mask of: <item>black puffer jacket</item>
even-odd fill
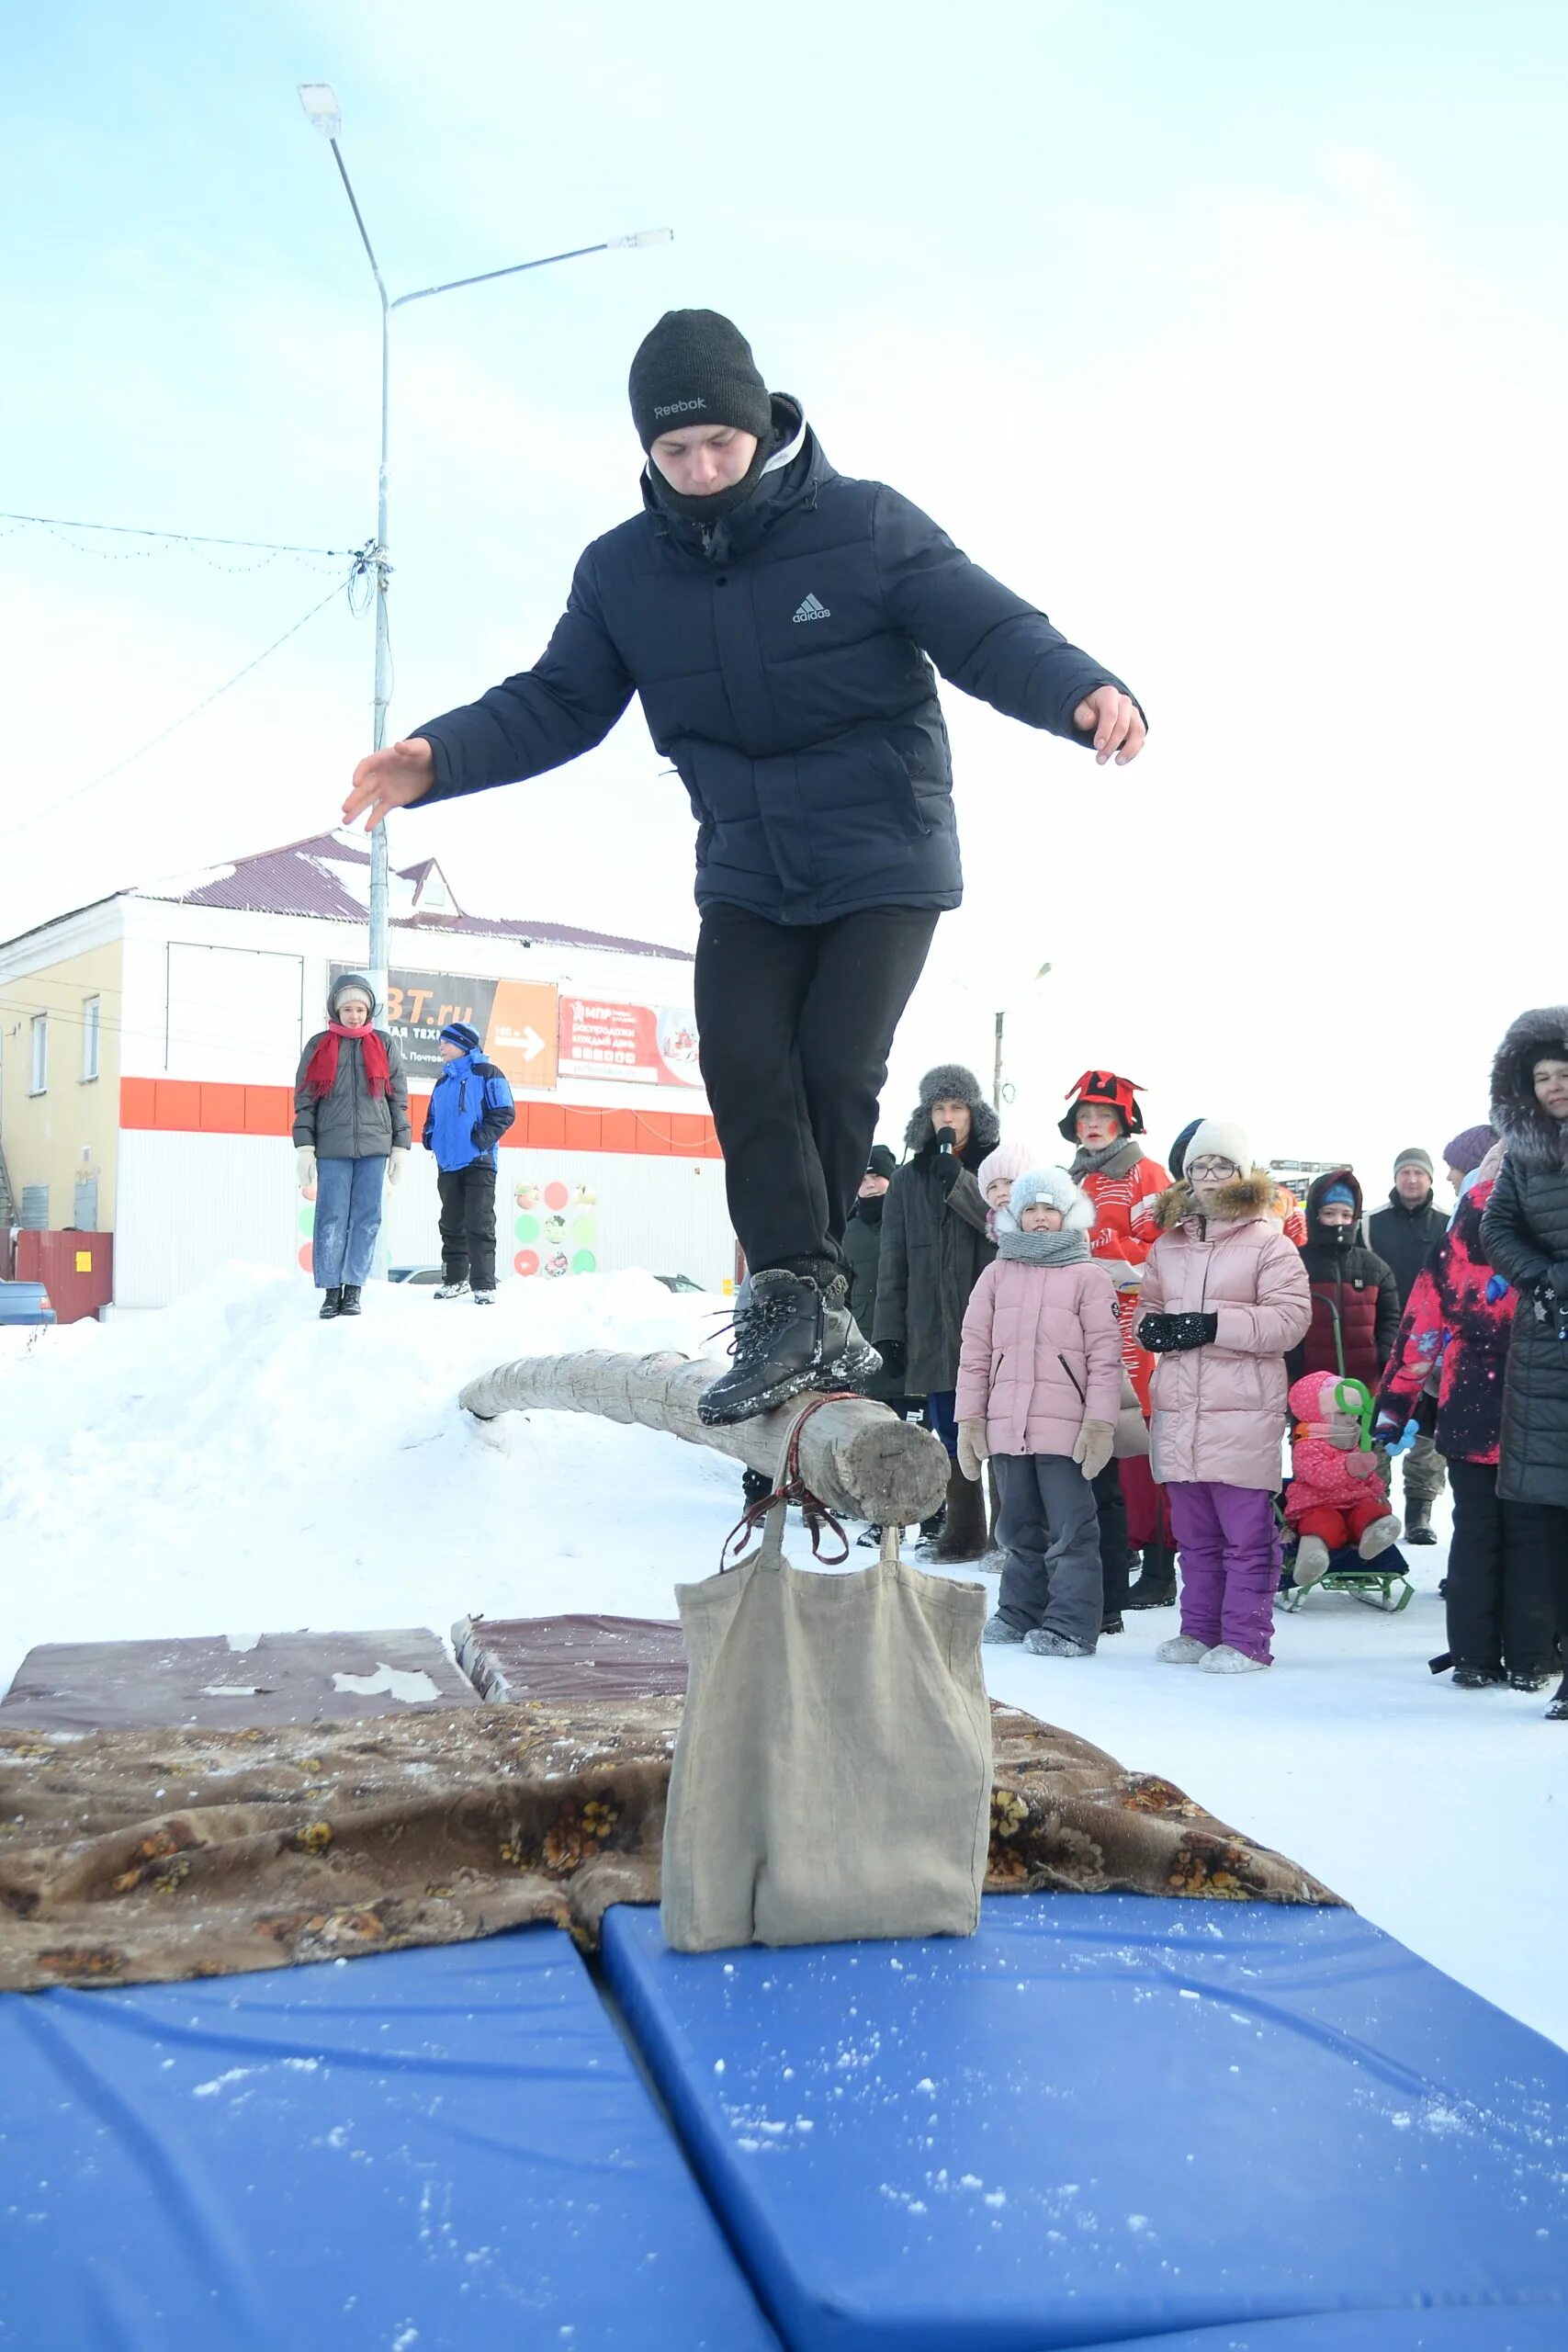
[[[1492,1122],[1506,1146],[1505,1161],[1483,1218],[1482,1255],[1518,1293],[1505,1383],[1498,1492],[1505,1500],[1568,1509],[1568,1122],[1552,1119],[1533,1096],[1532,1070],[1539,1055],[1568,1040],[1568,1005],[1529,1012],[1513,1023],[1494,1062]]]
[[[1412,1210],[1394,1189],[1389,1193],[1388,1204],[1367,1219],[1367,1232],[1371,1250],[1393,1269],[1402,1311],[1408,1303],[1411,1290],[1430,1252],[1449,1229],[1450,1217],[1434,1206],[1429,1190],[1426,1206]]]
[[[1042,613],[971,561],[923,513],[885,484],[837,475],[794,401],[775,397],[781,458],[734,513],[705,526],[666,512],[645,474],[643,512],[590,545],[579,562],[567,608],[539,662],[465,707],[412,730],[433,745],[436,783],[419,806],[539,775],[599,744],[637,693],[656,747],[678,768],[697,820],[697,902],[734,902],[783,923],[818,924],[874,905],[955,908],[963,891],[947,735],[932,670],[1009,716],[1081,742],[1072,712],[1112,672],[1065,639]]]
[[[906,1344],[907,1366],[899,1385],[911,1396],[952,1391],[956,1385],[964,1316],[975,1283],[996,1253],[975,1171],[1000,1139],[997,1114],[982,1100],[973,1104],[971,1136],[959,1156],[963,1168],[951,1190],[945,1193],[938,1178],[939,1151],[927,1107],[916,1110],[905,1140],[915,1155],[898,1169],[885,1197],[874,1340]]]

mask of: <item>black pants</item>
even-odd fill
[[[1120,1614],[1124,1608],[1130,1592],[1130,1556],[1127,1513],[1118,1462],[1113,1458],[1106,1464],[1091,1486],[1098,1516],[1105,1615]]]
[[[925,910],[883,906],[818,926],[782,925],[739,907],[720,903],[704,910],[696,955],[694,988],[702,1073],[725,1161],[729,1217],[752,1271],[787,1265],[799,1272],[837,1269],[840,1238],[867,1164],[894,1032],[926,959],[938,915]]]
[[[1446,1610],[1449,1646],[1455,1662],[1525,1673],[1547,1671],[1552,1662],[1554,1624],[1552,1570],[1562,1579],[1562,1598],[1568,1600],[1568,1511],[1503,1502],[1496,1494],[1497,1467],[1449,1459],[1453,1502],[1453,1532],[1447,1571]]]
[[[468,1281],[477,1292],[495,1289],[496,1227],[495,1199],[497,1170],[489,1160],[476,1160],[461,1170],[439,1172],[440,1231],[444,1279],[448,1283]]]

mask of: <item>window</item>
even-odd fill
[[[31,1062],[30,1092],[36,1096],[47,1091],[48,1023],[46,1014],[38,1014],[31,1018]]]
[[[100,1012],[101,1000],[96,996],[85,1000],[83,1011],[83,1056],[82,1077],[84,1082],[96,1080],[99,1075]]]

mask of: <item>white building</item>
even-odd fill
[[[116,1307],[163,1306],[231,1260],[308,1266],[311,1210],[296,1187],[290,1133],[294,1074],[304,1039],[321,1025],[332,977],[366,965],[369,857],[361,842],[325,834],[210,871],[113,895],[0,945],[0,1147],[15,1214],[30,1225],[112,1232]],[[393,876],[387,1023],[398,1036],[409,1074],[415,1146],[403,1184],[387,1194],[383,1236],[392,1265],[437,1259],[435,1165],[417,1146],[444,1021],[469,1019],[513,1084],[518,1117],[502,1149],[498,1216],[502,1278],[640,1267],[719,1287],[736,1270],[717,1146],[696,1066],[691,956],[681,950],[546,923],[471,917],[458,907],[434,859]]]

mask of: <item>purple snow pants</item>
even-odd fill
[[[1280,1576],[1280,1554],[1271,1493],[1205,1481],[1169,1484],[1166,1488],[1180,1571],[1180,1631],[1211,1647],[1223,1643],[1265,1663],[1271,1662],[1272,1603]]]

